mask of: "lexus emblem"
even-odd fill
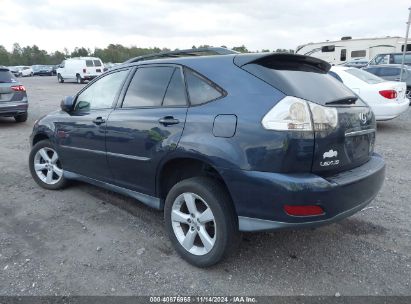
[[[360,121],[364,124],[367,122],[367,117],[366,113],[363,113],[363,112],[359,114]]]

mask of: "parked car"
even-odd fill
[[[21,77],[22,75],[21,70],[19,66],[10,66],[6,68],[16,77]]]
[[[355,213],[371,202],[381,188],[384,178],[384,161],[374,150],[376,126],[375,117],[369,106],[339,81],[327,74],[331,66],[323,60],[301,55],[258,53],[254,54],[168,58],[125,63],[105,73],[80,90],[74,97],[65,97],[61,103],[61,110],[49,114],[35,123],[30,140],[32,146],[29,161],[30,171],[35,181],[42,187],[53,190],[63,188],[69,180],[80,180],[133,197],[150,206],[164,211],[166,230],[175,249],[185,260],[197,266],[204,267],[216,263],[234,249],[239,231],[266,231],[318,226],[340,220]]]
[[[361,68],[367,66],[369,61],[365,58],[356,58],[351,60],[346,62],[347,63],[342,64],[342,66],[351,67]]]
[[[52,76],[53,74],[53,70],[52,66],[48,65],[33,65],[32,67],[34,76],[35,75],[42,76]]]
[[[67,81],[75,81],[78,83],[82,83],[86,80],[91,80],[100,75],[104,72],[104,66],[100,58],[94,57],[77,57],[75,58],[70,58],[63,61],[60,66],[57,70],[57,78],[60,83]]]
[[[23,77],[32,76],[34,75],[32,68],[28,66],[19,66],[21,76]]]
[[[380,65],[384,64],[385,65],[398,64],[402,64],[402,61],[403,53],[397,52],[399,53],[383,53],[375,56],[369,63],[369,65]],[[405,57],[404,64],[407,65],[411,65],[411,52],[406,52]]]
[[[339,67],[333,66],[329,73],[336,78],[344,83],[344,84],[358,95],[370,106],[374,113],[377,121],[380,120],[387,120],[395,118],[407,110],[410,102],[406,96],[406,84],[403,82],[399,82],[387,81],[361,69],[338,66]]]
[[[400,81],[401,65],[378,65],[376,66],[370,65],[362,69],[366,71],[386,80],[393,81]],[[404,66],[403,70],[402,81],[406,83],[407,89],[406,94],[407,98],[411,101],[411,66]]]
[[[18,82],[14,75],[10,72],[8,68],[0,68],[0,117],[13,117],[18,122],[23,122],[27,120],[28,114],[28,102],[26,90],[24,86]]]

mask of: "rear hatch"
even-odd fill
[[[18,83],[14,76],[8,69],[0,68],[0,105],[1,107],[1,103],[13,101],[15,100],[14,95],[19,93],[14,90],[13,91],[12,87],[18,85]]]
[[[86,62],[86,70],[85,74],[88,75],[92,76],[99,75],[102,73],[104,68],[101,61],[97,59],[87,59]]]
[[[313,154],[312,171],[322,175],[329,175],[354,168],[363,164],[369,160],[373,152],[375,139],[375,129],[376,125],[374,115],[368,105],[340,82],[326,73],[331,69],[329,64],[319,59],[307,56],[284,54],[277,54],[263,55],[259,54],[247,56],[236,56],[233,63],[271,85],[288,96],[293,96],[309,102],[312,116],[314,111],[319,111],[324,107],[332,109],[338,118],[336,126],[323,132],[319,127],[313,129],[315,142]],[[315,107],[317,103],[320,107]]]

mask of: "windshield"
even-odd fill
[[[357,69],[347,69],[346,72],[367,83],[372,84],[380,83],[386,81],[381,78],[363,70]]]

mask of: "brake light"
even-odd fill
[[[379,94],[384,97],[388,99],[393,99],[397,98],[397,92],[394,90],[381,90],[380,92],[379,90]]]
[[[284,205],[284,209],[285,211],[288,215],[297,216],[316,216],[321,215],[325,213],[323,209],[320,206],[316,205]]]
[[[24,86],[22,85],[13,85],[15,86],[11,86],[11,89],[15,91],[25,92],[26,90]]]
[[[84,67],[83,72],[84,73],[86,73],[86,69]]]
[[[263,127],[268,130],[286,131],[326,131],[334,129],[338,123],[338,116],[337,109],[333,107],[326,107],[295,97],[287,96],[279,102],[263,117],[262,122]]]

